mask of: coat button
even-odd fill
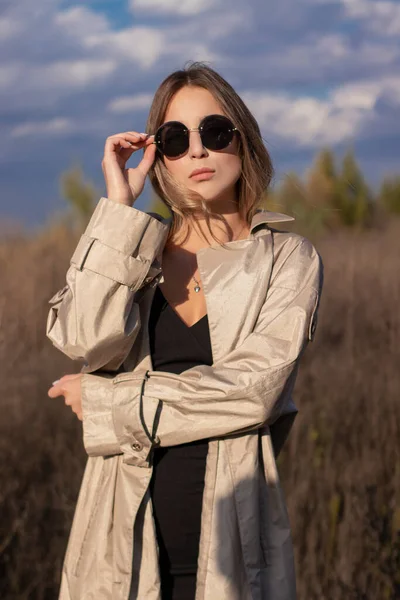
[[[140,443],[136,442],[132,444],[132,448],[136,451],[141,451],[142,449],[142,445]]]

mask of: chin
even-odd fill
[[[190,187],[190,190],[197,192],[203,196],[204,200],[209,203],[220,200],[227,196],[230,196],[233,191],[235,186],[231,184],[224,186],[220,186],[216,187],[211,181],[203,181],[198,185],[194,187]]]

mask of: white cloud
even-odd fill
[[[186,30],[185,27],[173,26],[167,29],[159,29],[144,26],[127,28],[119,31],[111,31],[105,34],[88,36],[85,40],[85,46],[92,51],[100,52],[104,56],[112,57],[119,61],[126,61],[138,64],[142,70],[147,70],[155,67],[162,58],[168,57],[174,60],[178,58],[184,62],[185,57],[189,60],[217,61],[219,57],[210,47],[207,38],[195,40],[195,31],[192,35],[190,30]]]
[[[23,25],[19,22],[11,18],[4,17],[0,19],[0,40],[2,41],[13,38],[15,36],[20,34],[23,29]]]
[[[149,13],[168,14],[191,16],[205,12],[212,8],[217,8],[221,3],[217,0],[130,0],[129,4],[132,11],[135,12]]]
[[[400,5],[397,1],[379,0],[308,0],[309,4],[325,5],[332,4],[341,4],[344,9],[344,17],[364,22],[366,30],[387,36],[396,36],[400,34]]]
[[[345,85],[333,92],[332,97],[334,104],[339,107],[350,107],[357,106],[360,108],[373,109],[379,99],[383,98],[387,100],[391,100],[394,104],[400,106],[400,76],[387,76],[375,81],[363,81],[352,84]]]
[[[11,88],[13,86],[17,83],[23,71],[23,65],[16,63],[6,65],[0,65],[0,84],[3,90],[3,91],[9,87]]]
[[[335,61],[339,63],[351,55],[351,49],[348,41],[343,34],[329,34],[324,36],[316,35],[312,36],[303,43],[294,45],[289,44],[287,48],[274,55],[274,61],[277,60],[281,68],[285,66],[293,72],[300,68],[309,70],[312,64],[314,69],[323,66],[331,66]]]
[[[390,100],[393,105],[400,107],[400,77],[384,77],[377,81],[367,81],[342,86],[332,92],[327,100],[320,100],[311,97],[293,98],[285,94],[271,94],[260,92],[245,92],[241,94],[244,100],[256,117],[267,137],[271,134],[295,143],[301,147],[316,148],[322,145],[334,145],[348,140],[363,134],[363,130],[372,120],[376,119],[376,105],[379,99]]]
[[[400,45],[368,39],[361,40],[356,48],[350,39],[343,34],[330,34],[323,36],[319,34],[311,36],[301,44],[290,46],[285,50],[270,55],[270,62],[281,68],[285,69],[289,80],[291,74],[304,75],[317,72],[322,74],[340,69],[340,74],[344,78],[349,69],[359,69],[363,67],[390,65],[400,58]]]
[[[92,35],[85,38],[84,43],[87,49],[99,51],[105,56],[111,56],[118,60],[128,60],[138,64],[144,69],[152,67],[157,60],[168,49],[168,41],[163,32],[151,27],[132,27],[117,31],[109,31],[100,35]]]
[[[30,65],[26,63],[16,62],[6,67],[0,66],[0,85],[2,89],[2,100],[0,108],[5,115],[8,111],[12,113],[24,111],[24,118],[27,112],[33,114],[38,109],[42,112],[47,109],[52,111],[65,97],[75,93],[86,92],[95,86],[105,85],[110,75],[117,69],[117,61],[87,59],[85,60],[64,60],[56,61],[47,65]]]
[[[109,28],[109,24],[106,17],[85,7],[78,6],[74,6],[61,12],[55,13],[53,21],[55,25],[69,35],[83,39],[88,35],[97,33],[98,34],[105,33]]]
[[[7,89],[9,93],[22,94],[35,93],[44,96],[52,91],[56,97],[66,92],[83,89],[88,85],[104,80],[116,69],[117,63],[111,60],[107,61],[88,59],[85,60],[62,60],[53,62],[47,65],[14,64],[7,67],[0,67],[0,83],[2,83],[3,91]],[[34,98],[28,98],[31,102]]]
[[[131,96],[123,96],[115,99],[108,104],[107,108],[110,112],[121,113],[131,112],[132,111],[149,108],[150,105],[153,99],[153,94],[138,94]]]
[[[13,138],[25,137],[35,135],[34,136],[52,134],[63,134],[71,132],[73,128],[73,123],[70,119],[64,118],[54,118],[47,121],[36,122],[30,121],[22,123],[11,130],[10,135]]]
[[[41,84],[50,87],[54,86],[59,88],[82,87],[99,80],[105,80],[117,67],[117,62],[112,60],[81,59],[77,60],[72,60],[58,61],[42,67],[36,67],[33,77]]]
[[[364,20],[368,30],[387,35],[400,35],[400,7],[399,2],[363,0],[342,0],[345,7],[347,16],[358,19]]]

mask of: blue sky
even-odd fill
[[[0,177],[1,186],[0,219],[17,219],[29,228],[44,223],[53,213],[62,211],[66,205],[59,192],[59,175],[77,161],[82,164],[86,175],[96,184],[101,194],[106,193],[100,164],[106,136],[125,130],[143,131],[151,98],[160,82],[172,71],[181,68],[190,60],[206,61],[231,83],[252,111],[259,123],[276,170],[275,183],[279,183],[285,173],[293,170],[302,175],[319,149],[327,145],[333,148],[339,158],[351,145],[370,184],[374,189],[385,174],[400,173],[400,2],[392,0],[284,0],[273,2],[258,0],[96,0],[78,2],[68,0],[2,0],[0,14]],[[150,189],[147,185],[136,206],[145,209]]]

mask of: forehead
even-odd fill
[[[208,114],[224,114],[224,113],[218,102],[209,90],[203,88],[186,86],[175,93],[168,106],[164,118],[164,122],[174,120],[182,121],[187,127],[196,127],[201,119]]]

